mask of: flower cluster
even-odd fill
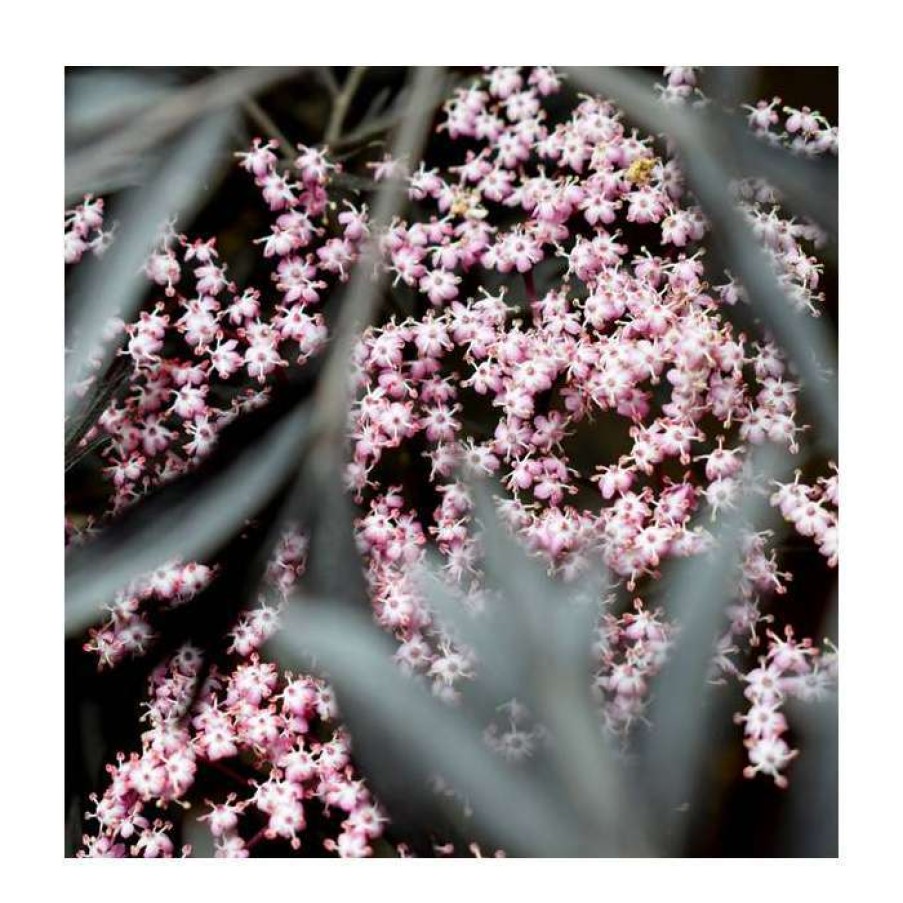
[[[83,202],[65,213],[64,246],[64,257],[66,264],[74,264],[81,260],[86,252],[91,251],[96,255],[100,256],[112,240],[113,230],[104,231],[104,202],[102,198],[95,198],[91,195],[86,195]]]
[[[795,641],[792,628],[787,626],[784,640],[768,630],[768,652],[759,661],[759,666],[742,676],[746,685],[744,693],[751,706],[744,715],[735,715],[735,722],[743,724],[750,763],[743,772],[748,778],[761,773],[771,777],[779,787],[786,787],[788,782],[783,772],[790,761],[798,754],[798,750],[791,750],[783,736],[789,726],[781,708],[788,696],[807,702],[827,699],[837,677],[837,651],[832,647],[823,653],[808,640]]]
[[[305,810],[316,804],[328,815],[337,813],[337,837],[326,840],[326,848],[347,857],[369,855],[369,842],[380,835],[385,818],[351,765],[348,739],[342,729],[331,727],[337,714],[331,690],[322,682],[287,672],[280,677],[274,664],[262,662],[254,652],[228,676],[211,669],[200,688],[201,656],[190,646],[183,646],[169,664],[156,669],[151,677],[145,718],[150,726],[142,736],[142,750],[109,766],[110,783],[102,797],[91,797],[95,808],[88,817],[98,822],[99,834],[85,837],[85,855],[125,856],[127,852],[149,858],[173,856],[174,847],[168,833],[171,824],[148,815],[183,803],[194,783],[199,766],[219,767],[238,789],[219,803],[208,802],[209,811],[198,820],[208,824],[218,857],[245,858],[261,839],[282,839],[298,850],[306,823]],[[242,755],[267,778],[261,782],[245,777],[221,763]],[[247,841],[239,829],[240,821],[257,829]]]
[[[791,523],[800,535],[812,538],[831,566],[836,566],[838,558],[838,527],[837,523],[839,502],[837,468],[832,463],[833,474],[828,477],[819,477],[813,486],[800,482],[801,472],[797,470],[793,483],[787,484],[776,483],[776,491],[771,497],[771,504],[778,507],[784,518]]]
[[[542,101],[561,87],[553,73],[493,69],[481,83],[458,91],[446,105],[442,129],[465,146],[463,163],[443,171],[422,166],[408,177],[410,197],[419,204],[417,221],[395,221],[382,238],[388,270],[424,299],[425,312],[367,329],[355,356],[357,396],[350,427],[353,449],[347,483],[366,510],[358,525],[378,621],[399,638],[399,661],[431,678],[435,692],[453,699],[448,673],[463,681],[471,672],[466,648],[457,650],[429,613],[408,575],[430,533],[444,558],[445,574],[472,607],[480,600],[479,542],[473,534],[466,487],[456,478],[461,464],[501,480],[510,492],[503,514],[525,543],[567,579],[601,559],[630,591],[659,574],[665,559],[707,553],[715,541],[706,524],[739,504],[749,473],[750,448],[772,442],[798,454],[797,386],[780,349],[766,333],[754,339],[735,330],[724,311],[745,298],[733,277],[713,288],[705,281],[702,241],[708,226],[699,208],[689,203],[678,161],[658,158],[653,139],[625,129],[620,112],[607,101],[585,97],[565,123],[548,124]],[[604,602],[599,631],[611,634],[594,678],[607,725],[622,732],[644,714],[650,680],[659,668],[675,625],[656,619],[646,635],[642,597],[624,625],[608,611],[614,597]],[[824,239],[817,225],[786,218],[775,190],[758,179],[737,184],[737,199],[785,286],[789,304],[819,316],[821,265],[811,253]],[[713,662],[713,680],[739,676],[735,658],[760,642],[761,601],[786,589],[769,532],[747,533],[736,600]],[[398,447],[422,447],[440,502],[430,523],[420,522],[398,486],[386,492],[374,476]],[[583,422],[620,417],[629,444],[624,453],[587,474],[572,466],[567,443]],[[782,131],[777,115],[757,129],[805,154],[835,150],[821,118],[800,134],[792,110]],[[686,101],[694,84],[691,70],[673,68],[665,92],[670,103]],[[815,539],[833,565],[836,515],[825,512]],[[623,236],[631,226],[646,226],[647,245],[638,252]],[[464,418],[475,403],[496,413],[482,416],[477,433]],[[475,297],[462,297],[460,288],[474,272],[482,282]],[[586,484],[597,484],[602,505],[586,503]]]
[[[275,665],[262,660],[258,650],[278,627],[280,606],[270,607],[265,603],[247,612],[233,628],[228,652],[234,656],[234,669],[205,668],[201,651],[187,643],[150,675],[141,751],[119,756],[115,765],[107,766],[111,782],[101,798],[92,797],[94,808],[87,818],[97,821],[98,833],[85,836],[83,855],[160,857],[173,855],[174,847],[162,814],[171,806],[191,807],[190,797],[199,767],[218,769],[236,788],[222,802],[206,802],[210,810],[197,820],[208,823],[218,857],[246,857],[259,841],[282,839],[298,850],[306,823],[305,812],[315,805],[332,821],[336,835],[325,840],[324,847],[344,857],[370,855],[370,842],[381,835],[386,819],[351,763],[349,737],[337,722],[338,714],[333,692],[327,683],[304,674],[279,673]],[[99,654],[101,664],[114,664],[122,655],[143,653],[151,632],[146,620],[135,614],[120,614],[128,599],[153,598],[182,605],[211,575],[203,565],[166,565],[123,595],[111,625],[94,632],[86,648]],[[304,570],[306,545],[302,535],[291,529],[284,534],[266,572],[266,585],[284,600]],[[239,823],[253,828],[249,839],[239,830]]]
[[[115,512],[210,453],[222,428],[242,413],[265,402],[270,384],[286,366],[302,366],[324,347],[328,333],[321,313],[315,310],[322,291],[346,277],[366,233],[366,213],[351,208],[337,217],[344,228],[343,237],[323,239],[324,229],[314,224],[324,214],[330,172],[334,169],[317,150],[302,147],[295,164],[301,176],[297,183],[276,171],[272,144],[257,141],[251,151],[240,155],[271,210],[281,212],[269,236],[259,239],[265,258],[273,258],[272,279],[282,303],[263,302],[261,290],[251,286],[239,291],[219,257],[215,238],[191,240],[168,224],[144,269],[149,283],[162,295],[131,324],[117,324],[125,342],[119,353],[130,367],[129,390],[123,399],[109,405],[82,444],[106,437],[102,452],[113,484],[112,507]],[[103,202],[87,200],[75,213],[79,223],[96,222]]]
[[[797,455],[801,433],[794,373],[772,336],[739,333],[727,314],[746,294],[729,273],[714,286],[704,272],[706,218],[685,187],[680,162],[655,140],[625,126],[623,114],[607,99],[582,96],[565,121],[553,122],[546,102],[565,88],[563,78],[549,68],[497,67],[454,94],[444,106],[439,129],[460,152],[458,165],[412,169],[389,157],[374,166],[376,179],[404,177],[414,212],[373,235],[403,309],[365,330],[353,352],[346,483],[360,509],[355,525],[376,621],[397,640],[396,663],[452,704],[480,668],[470,651],[436,621],[413,574],[432,541],[450,591],[475,612],[486,604],[479,535],[462,466],[493,477],[509,491],[499,513],[528,549],[567,581],[603,562],[618,583],[599,603],[590,681],[604,727],[627,740],[648,709],[650,687],[680,626],[644,599],[668,560],[708,554],[718,543],[712,527],[758,477],[749,469],[752,448],[771,442]],[[319,305],[336,284],[346,281],[372,231],[367,206],[333,202],[330,183],[339,168],[323,149],[302,146],[289,158],[275,141],[258,140],[238,156],[275,221],[257,241],[273,286],[238,288],[212,239],[192,239],[167,225],[144,271],[157,296],[134,322],[115,324],[130,374],[125,396],[110,402],[82,443],[101,440],[111,515],[208,455],[224,425],[268,400],[269,388],[289,368],[303,367],[329,340]],[[88,855],[174,855],[165,808],[188,803],[198,767],[223,768],[227,759],[254,773],[203,816],[221,856],[245,856],[264,837],[300,846],[311,801],[342,816],[326,848],[343,856],[369,855],[386,819],[354,770],[328,686],[307,675],[279,674],[259,650],[278,627],[279,611],[305,567],[304,534],[290,529],[271,557],[266,582],[280,602],[247,611],[224,639],[233,669],[207,668],[189,645],[151,675],[142,750],[109,765],[110,787],[94,803],[98,832],[85,840]],[[770,597],[786,591],[771,533],[749,530],[743,538],[736,599],[712,657],[712,681],[741,680],[752,708],[742,717],[752,774],[766,774],[783,787],[791,758],[781,706],[787,695],[816,699],[835,679],[836,658],[786,630],[784,641],[770,631],[759,667],[746,673],[743,659],[779,613],[762,613]],[[171,561],[121,591],[86,646],[107,667],[150,648],[159,609],[187,604],[217,573],[202,562]],[[814,317],[822,311],[819,227],[784,215],[777,192],[759,179],[737,183],[737,202],[771,259],[791,304]],[[773,506],[834,565],[837,560],[837,468],[831,476],[768,488]],[[748,108],[750,127],[766,139],[805,155],[837,152],[837,131],[815,112],[785,108],[778,99]],[[545,736],[518,702],[506,701],[485,734],[488,745],[511,760],[526,759]],[[103,247],[103,201],[89,198],[67,216],[66,262]],[[594,422],[620,437],[621,451],[578,465],[575,438]],[[668,104],[703,102],[693,68],[668,67],[659,97]],[[421,454],[431,503],[415,505],[398,462]],[[86,534],[69,523],[71,542]]]

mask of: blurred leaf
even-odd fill
[[[828,699],[797,704],[793,699],[788,706],[788,719],[793,726],[801,756],[795,765],[789,790],[789,816],[783,828],[784,842],[792,855],[800,857],[837,857],[839,841],[839,733],[838,705],[836,696]]]
[[[299,477],[298,489],[299,503],[297,511],[309,537],[309,545],[304,580],[305,588],[313,595],[330,598],[359,610],[368,604],[369,597],[353,526],[355,511],[342,484],[338,468],[318,468],[315,476],[313,456],[308,456]]]
[[[587,829],[607,855],[648,853],[646,817],[634,795],[629,793],[623,763],[616,761],[590,694],[590,641],[607,583],[605,574],[591,572],[570,585],[551,579],[541,561],[527,553],[498,517],[487,485],[476,481],[470,485],[475,517],[483,524],[481,540],[485,553],[484,567],[488,586],[504,595],[503,619],[492,638],[506,633],[513,647],[503,651],[522,669],[517,697],[524,700],[553,738],[550,746],[559,793],[582,818]],[[501,655],[496,642],[484,650],[484,658]]]
[[[339,92],[339,86],[331,67],[322,66],[315,67],[313,71],[315,78],[321,82],[332,98],[337,96]]]
[[[446,618],[477,655],[477,678],[463,686],[461,706],[453,709],[433,698],[423,686],[399,671],[392,661],[393,644],[365,612],[357,613],[328,598],[305,610],[292,609],[273,645],[274,654],[286,665],[311,656],[336,685],[343,716],[355,740],[355,749],[387,805],[434,806],[426,789],[427,778],[436,773],[468,800],[473,810],[474,829],[484,831],[509,852],[531,856],[640,855],[648,852],[644,814],[630,794],[623,767],[612,755],[590,696],[589,639],[600,596],[601,580],[568,585],[551,580],[539,563],[525,552],[497,520],[488,492],[474,486],[475,509],[482,523],[488,586],[501,595],[500,607],[469,619],[429,564],[420,571],[427,604]],[[525,703],[546,732],[547,740],[522,767],[507,763],[485,744],[486,714],[514,697]],[[416,779],[421,799],[411,800]]]
[[[361,123],[366,123],[374,118],[385,110],[391,98],[391,89],[385,86],[373,96],[368,105],[361,119]]]
[[[706,98],[732,110],[736,111],[744,104],[750,103],[754,96],[757,81],[758,67],[744,66],[717,66],[706,67],[698,71],[699,88]]]
[[[735,509],[721,514],[714,534],[715,546],[710,552],[674,562],[673,566],[664,574],[656,593],[679,630],[667,661],[654,682],[650,718],[652,725],[643,761],[645,791],[663,817],[658,826],[666,832],[672,831],[669,842],[678,852],[684,840],[677,824],[686,825],[686,818],[669,824],[679,806],[698,798],[697,786],[708,744],[711,688],[706,679],[713,659],[717,637],[726,630],[726,610],[735,597],[732,585],[741,563],[740,557],[742,534],[760,527],[768,508],[766,499],[750,485]],[[769,445],[751,458],[751,470],[762,484],[782,476],[788,457]]]
[[[503,609],[493,600],[488,601],[485,610],[478,613],[467,609],[463,596],[447,584],[440,576],[441,564],[434,552],[415,571],[415,582],[425,598],[429,607],[447,632],[458,641],[472,650],[477,659],[480,678],[478,689],[482,691],[490,707],[505,699],[516,698],[523,688],[522,677],[523,665],[514,654],[512,639],[502,620]]]
[[[182,834],[183,842],[190,845],[192,858],[212,858],[217,854],[212,833],[205,825],[200,823],[197,818],[186,815],[183,821]]]
[[[84,194],[110,190],[110,183],[121,186],[123,174],[141,171],[148,162],[148,155],[201,118],[229,109],[297,72],[295,67],[252,67],[226,69],[178,90],[171,91],[139,115],[131,117],[126,124],[100,136],[89,145],[78,149],[66,156],[66,196],[69,201],[78,200]],[[81,100],[82,107],[90,102],[84,95]]]
[[[175,557],[185,560],[205,558],[241,529],[244,523],[266,505],[293,474],[300,463],[309,421],[307,405],[299,405],[246,447],[212,475],[203,468],[133,507],[89,544],[72,549],[67,556],[66,595],[66,633],[80,632],[99,619],[102,607],[124,586]]]
[[[163,68],[82,69],[67,68],[65,85],[65,136],[69,151],[102,132],[116,128],[160,102],[179,86],[173,73]]]
[[[179,140],[148,184],[131,195],[119,223],[116,239],[103,257],[79,268],[73,276],[74,286],[67,310],[67,344],[70,349],[66,361],[67,413],[71,417],[79,403],[71,388],[95,372],[100,380],[105,373],[111,344],[102,340],[111,318],[118,316],[127,321],[133,316],[148,286],[143,268],[166,219],[177,212],[184,223],[189,221],[210,185],[210,180],[225,141],[235,121],[232,111],[211,114],[203,119]],[[102,354],[104,364],[94,372],[89,364],[94,354]],[[90,395],[88,401],[80,405],[83,409],[91,405]]]
[[[292,607],[285,616],[284,627],[270,643],[280,662],[289,665],[315,656],[326,667],[339,695],[342,713],[355,739],[355,752],[381,794],[392,800],[410,796],[413,788],[423,794],[430,778],[438,773],[472,803],[476,824],[491,835],[493,841],[514,855],[575,856],[600,854],[595,839],[582,835],[558,796],[548,789],[522,777],[484,744],[481,727],[469,720],[464,712],[440,703],[420,684],[401,673],[392,661],[393,642],[363,614],[323,605],[302,611]],[[431,805],[427,797],[408,801],[412,805]]]
[[[784,827],[785,843],[795,857],[837,857],[839,844],[839,698],[836,688],[823,699],[804,702],[791,698],[787,704],[787,716],[797,738],[794,744],[800,749],[801,755],[795,764],[789,790],[789,816]],[[823,636],[838,637],[838,601],[836,586],[824,620]]]

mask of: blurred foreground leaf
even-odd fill
[[[66,202],[77,201],[83,194],[107,192],[144,179],[157,154],[168,142],[200,119],[235,107],[246,99],[297,73],[297,67],[240,67],[222,70],[185,86],[173,86],[172,81],[152,70],[138,73],[133,70],[116,70],[104,73],[79,73],[73,69],[67,84],[67,125]]]
[[[66,563],[66,633],[82,631],[100,618],[102,608],[122,586],[177,557],[183,560],[204,559],[237,533],[247,520],[257,514],[294,475],[301,461],[310,416],[306,405],[299,404],[259,436],[252,428],[262,426],[263,411],[241,426],[243,430],[252,429],[250,442],[210,458],[203,467],[137,504],[92,541],[69,551]],[[224,435],[225,444],[232,440]]]
[[[229,111],[207,115],[181,138],[147,184],[130,195],[118,225],[115,241],[101,259],[90,261],[73,275],[74,284],[67,308],[66,406],[68,416],[79,420],[79,414],[91,406],[91,396],[81,402],[71,389],[92,374],[102,381],[111,355],[110,342],[104,342],[104,335],[112,318],[117,316],[128,322],[134,315],[148,287],[143,268],[167,219],[178,212],[183,223],[189,221],[208,189],[221,152],[236,119]],[[101,366],[94,370],[91,361],[96,357],[101,358]]]
[[[722,512],[713,533],[714,545],[709,552],[674,561],[664,573],[654,595],[679,629],[665,665],[652,684],[651,726],[643,757],[644,787],[650,803],[662,816],[658,823],[671,853],[681,854],[688,819],[675,816],[686,803],[699,800],[714,708],[713,689],[708,681],[717,639],[727,628],[727,607],[736,597],[735,584],[740,567],[743,535],[761,528],[769,512],[767,497],[757,490],[750,479],[736,508]],[[759,486],[785,476],[789,458],[778,449],[767,445],[751,458],[750,470]]]
[[[643,810],[630,792],[625,765],[611,752],[589,694],[589,646],[593,611],[586,585],[563,585],[547,577],[497,520],[486,492],[475,486],[478,517],[482,520],[488,572],[496,576],[491,586],[502,594],[497,618],[469,629],[463,616],[457,616],[437,573],[428,571],[421,584],[428,590],[427,602],[464,629],[478,660],[476,679],[466,687],[459,708],[439,701],[421,684],[401,672],[392,660],[393,644],[365,610],[355,611],[330,598],[289,610],[283,628],[270,644],[274,655],[285,665],[316,663],[336,687],[343,716],[354,739],[355,749],[378,794],[390,805],[429,811],[438,804],[427,789],[429,778],[438,775],[472,807],[472,831],[513,854],[525,856],[616,856],[649,854]],[[487,713],[507,701],[512,688],[543,727],[546,738],[528,762],[511,764],[489,748],[484,738]]]

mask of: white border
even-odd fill
[[[834,18],[825,3],[679,4],[642,0],[638,4],[524,5],[473,2],[336,5],[155,2],[147,5],[96,2],[59,9],[18,5],[8,27],[3,66],[3,215],[3,380],[8,408],[2,422],[3,529],[3,621],[2,813],[0,819],[5,878],[36,898],[44,891],[65,900],[125,895],[131,900],[188,899],[196,895],[227,900],[273,892],[285,897],[322,892],[340,900],[386,892],[398,899],[531,899],[578,889],[593,897],[659,899],[686,891],[696,900],[791,899],[798,894],[851,898],[869,878],[893,886],[901,786],[896,758],[900,702],[896,687],[901,592],[894,566],[899,558],[899,404],[895,404],[900,336],[897,221],[901,207],[897,33],[876,3],[859,2],[847,16]],[[437,58],[458,65],[530,60],[587,64],[627,64],[655,60],[729,64],[841,65],[842,229],[841,463],[844,506],[841,579],[842,693],[841,861],[572,861],[349,863],[269,860],[229,865],[212,861],[123,865],[62,861],[62,556],[61,551],[62,267],[59,261],[59,205],[62,192],[62,68],[64,64],[175,65],[184,61],[220,64],[433,64]]]

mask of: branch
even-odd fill
[[[367,67],[359,66],[353,68],[341,90],[335,100],[329,121],[324,134],[324,144],[330,145],[339,138],[350,105],[366,72]]]
[[[264,68],[251,67],[226,70],[169,95],[126,125],[107,134],[67,159],[65,178],[67,200],[78,198],[86,192],[97,190],[97,182],[105,172],[133,163],[135,159],[178,133],[201,117],[227,108],[296,73],[298,67]]]
[[[379,259],[376,237],[400,213],[406,200],[402,185],[387,180],[382,185],[375,201],[371,224],[373,236],[363,250],[342,303],[331,354],[316,389],[314,435],[327,446],[324,455],[313,454],[312,459],[315,467],[330,467],[334,463],[331,455],[340,454],[346,417],[350,401],[348,387],[349,361],[360,330],[372,321],[386,276],[381,269],[374,278],[373,271]],[[426,142],[432,120],[432,113],[439,99],[442,84],[441,69],[424,67],[415,70],[408,114],[402,121],[392,148],[392,157],[417,159]]]
[[[275,122],[257,102],[252,98],[250,98],[243,103],[243,108],[248,115],[263,132],[262,137],[272,137],[279,141],[281,147],[286,148],[291,148],[292,144]]]

